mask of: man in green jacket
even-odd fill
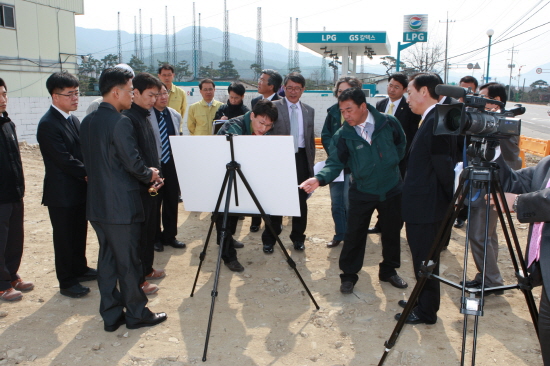
[[[221,127],[217,134],[220,135],[230,134],[239,135],[257,135],[259,136],[269,134],[273,127],[274,123],[278,117],[278,111],[271,101],[265,99],[257,102],[253,108],[252,112],[248,112],[242,116],[236,117],[229,120]],[[228,216],[228,229],[222,258],[224,262],[231,271],[238,272],[244,271],[244,267],[238,262],[235,248],[242,248],[243,244],[233,239],[237,227],[238,216]],[[223,222],[223,216],[219,215],[216,221],[217,239],[218,244],[219,244]]]
[[[362,268],[366,246],[367,232],[373,211],[377,209],[382,230],[381,236],[383,261],[379,265],[379,279],[398,288],[407,288],[407,283],[395,272],[400,266],[400,231],[402,227],[401,213],[401,192],[402,182],[399,170],[399,163],[405,154],[406,138],[399,122],[395,117],[380,113],[374,107],[367,104],[365,96],[360,88],[352,88],[342,92],[338,99],[340,110],[347,123],[334,134],[329,150],[329,156],[325,166],[318,174],[302,183],[300,187],[308,193],[333,181],[344,167],[350,167],[352,178],[349,194],[349,212],[344,242],[339,261],[339,266],[342,271],[340,292],[347,294],[352,293],[358,278],[357,274]]]

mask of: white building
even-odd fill
[[[77,64],[75,22],[75,14],[84,14],[84,5],[83,0],[0,0],[0,76],[7,84],[10,97],[30,97],[49,96],[45,87],[45,82],[48,76],[55,71],[66,70],[76,75]]]

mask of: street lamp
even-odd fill
[[[486,33],[487,34],[489,38],[488,53],[487,67],[486,78],[485,82],[488,83],[489,81],[489,74],[490,58],[491,42],[493,34],[494,36],[494,31],[493,29],[489,29]]]

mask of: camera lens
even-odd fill
[[[461,114],[461,110],[457,109],[450,109],[446,115],[444,120],[445,126],[449,131],[455,132],[460,128]]]

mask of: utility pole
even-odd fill
[[[134,55],[137,59],[139,57],[138,50],[138,46],[137,29],[137,19],[135,15],[134,18]]]
[[[169,30],[168,15],[167,6],[165,6],[165,54],[165,58],[164,62],[169,64],[170,60],[170,49],[169,34]]]
[[[292,17],[290,17],[289,39],[288,58],[288,71],[289,73],[292,71],[293,67],[293,47],[292,28]]]
[[[152,70],[156,69],[155,68],[154,59],[153,37],[153,25],[152,18],[150,18],[150,65]]]
[[[139,57],[142,62],[144,58],[143,47],[143,41],[142,24],[141,9],[139,9]]]
[[[445,55],[444,74],[444,83],[447,84],[448,80],[448,31],[448,27],[449,23],[452,23],[456,21],[454,20],[449,20],[448,17],[448,11],[447,13],[447,19],[444,21],[438,21],[441,23],[446,23],[446,36],[445,51]]]
[[[177,59],[176,40],[176,27],[175,16],[173,16],[173,42],[172,55],[173,59],[172,64],[174,68],[176,67],[177,63]]]
[[[261,7],[257,7],[257,32],[256,53],[256,64],[258,64],[260,69],[263,69],[263,52],[262,31],[262,24],[261,11]]]
[[[119,63],[122,63],[122,58],[121,39],[120,18],[120,12],[118,12],[118,23],[117,42],[118,60]]]
[[[327,82],[326,77],[327,79],[326,72],[327,64],[326,59],[326,55],[324,52],[323,55],[321,69],[321,79],[323,84],[325,84]],[[323,27],[323,31],[326,31],[326,27]]]
[[[224,22],[223,43],[223,61],[226,62],[230,60],[229,40],[228,21],[227,0],[224,0]]]
[[[511,52],[511,61],[509,65],[508,66],[510,69],[510,74],[508,88],[508,100],[512,99],[511,98],[511,87],[512,73],[513,69],[515,66],[513,62],[514,54],[514,52],[518,52],[519,51],[514,51],[514,44],[511,51],[508,52]]]
[[[298,39],[298,18],[296,18],[295,21],[296,21],[295,32],[294,54],[294,67],[297,72],[300,72],[299,59]]]
[[[198,79],[199,70],[197,60],[197,34],[196,30],[195,11],[195,2],[193,2],[193,18],[192,39],[192,43],[193,47],[192,52],[192,57],[193,75],[194,79]]]

